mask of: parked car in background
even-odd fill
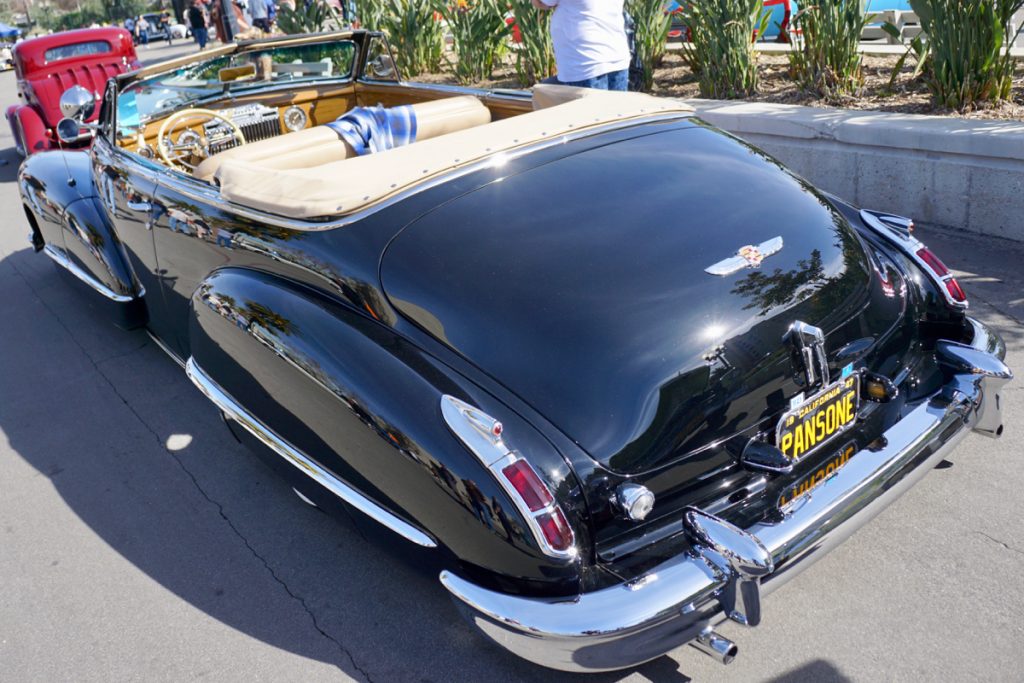
[[[148,24],[146,31],[149,42],[166,41],[170,32],[172,38],[174,37],[170,30],[170,24],[161,24],[162,15],[159,13],[148,13],[142,15]]]
[[[131,35],[124,28],[109,27],[62,32],[26,40],[15,45],[13,51],[20,103],[9,106],[5,113],[19,154],[25,156],[57,146],[56,127],[62,116],[59,104],[60,97],[70,86],[79,85],[92,92],[98,100],[108,79],[139,66]],[[62,145],[81,146],[87,144],[92,136],[82,135],[79,141]],[[95,113],[88,121],[95,121]]]
[[[90,150],[37,154],[21,164],[18,185],[33,244],[119,325],[145,326],[241,438],[270,460],[305,501],[352,519],[433,574],[475,628],[501,646],[540,665],[579,672],[630,668],[687,643],[727,664],[738,646],[712,630],[723,620],[757,626],[764,596],[813,563],[929,472],[972,430],[994,438],[1003,433],[999,390],[1012,376],[999,335],[968,315],[967,294],[904,218],[855,207],[808,184],[757,149],[696,119],[692,108],[679,100],[546,84],[525,93],[400,81],[383,33],[356,31],[235,43],[110,79]],[[62,130],[74,136],[97,104],[77,86],[64,95]],[[898,562],[898,543],[861,555],[856,571],[869,571],[879,552]],[[810,609],[806,616],[845,638],[844,624]],[[941,603],[905,606],[908,625]],[[935,519],[906,519],[908,528],[935,528]],[[53,411],[53,428],[77,429]],[[363,135],[389,120],[387,134]],[[784,600],[764,608],[793,609]]]
[[[798,10],[797,0],[764,0],[763,7],[770,12],[771,16],[766,32],[758,40],[786,43],[790,42],[790,22]],[[669,32],[669,40],[690,40],[689,28],[685,23],[682,14],[682,7],[686,0],[669,0],[666,4],[666,12],[673,14]]]

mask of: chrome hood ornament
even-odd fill
[[[729,275],[747,267],[754,268],[759,267],[764,259],[780,251],[783,246],[783,239],[781,235],[756,245],[746,245],[740,248],[735,255],[720,261],[706,268],[705,272],[714,275],[724,276]]]

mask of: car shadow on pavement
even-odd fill
[[[13,182],[17,179],[17,175],[22,159],[13,146],[0,151],[0,184]]]
[[[824,660],[814,660],[785,673],[766,680],[766,683],[804,683],[808,682],[821,683],[848,683],[851,679],[830,663]]]
[[[88,604],[104,607],[97,624],[118,623],[120,615],[175,614],[180,623],[153,623],[154,633],[175,632],[187,640],[197,618],[191,610],[172,609],[176,600],[185,602],[228,627],[274,647],[336,666],[352,677],[382,680],[533,680],[560,681],[580,677],[544,670],[499,649],[472,630],[461,618],[437,579],[393,558],[384,548],[364,540],[353,527],[300,502],[288,485],[234,439],[211,404],[191,384],[180,367],[164,355],[143,331],[119,331],[98,317],[44,257],[23,248],[0,261],[0,429],[10,448],[0,447],[0,458],[14,453],[50,481],[64,503],[90,530],[64,549],[59,561],[79,578],[44,589],[51,592],[98,591]],[[586,680],[611,682],[631,673],[656,681],[689,681],[678,669],[701,654],[689,647],[630,671],[595,675]],[[106,584],[131,585],[137,569],[168,591],[90,588],[83,555],[101,564]]]

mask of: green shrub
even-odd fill
[[[361,27],[371,30],[381,30],[382,21],[384,13],[384,3],[379,0],[357,0],[356,9],[356,15],[359,21]]]
[[[324,31],[332,19],[332,14],[327,3],[320,0],[314,1],[307,4],[299,0],[293,8],[285,4],[281,4],[276,20],[278,29],[287,34],[314,33]]]
[[[740,98],[756,93],[758,86],[758,77],[756,67],[757,55],[754,49],[755,36],[762,35],[768,27],[770,12],[764,9],[762,0],[700,0],[684,4],[682,14],[686,25],[690,28],[691,42],[683,44],[683,57],[697,77],[701,96],[708,98]]]
[[[533,6],[530,0],[510,0],[510,5],[522,40],[516,47],[516,70],[518,79],[523,86],[530,86],[554,74],[556,70],[550,32],[550,11],[540,11]]]
[[[996,103],[1010,98],[1014,65],[1008,49],[1021,27],[1011,27],[1013,14],[1024,7],[1024,0],[910,0],[910,4],[919,17],[923,31],[927,34],[926,45],[929,57],[925,78],[936,104],[963,112],[976,108],[981,103]]]
[[[377,28],[387,33],[401,72],[405,78],[428,72],[440,71],[444,49],[444,34],[442,24],[435,19],[433,6],[430,0],[377,0],[380,11]]]
[[[859,93],[863,85],[862,56],[858,49],[862,32],[870,17],[865,14],[861,0],[817,0],[816,4],[805,6],[794,16],[793,24],[796,30],[791,34],[795,50],[790,53],[790,64],[795,78],[803,88],[827,99],[832,99]]]
[[[634,19],[636,35],[636,51],[643,68],[642,90],[649,91],[653,86],[655,68],[661,65],[666,49],[668,33],[671,22],[671,15],[665,11],[665,0],[628,0],[625,4],[627,10]]]
[[[443,16],[452,35],[456,61],[448,61],[460,83],[475,83],[491,77],[495,65],[500,62],[506,48],[505,39],[510,30],[504,20],[504,3],[497,0],[432,0],[433,9]]]

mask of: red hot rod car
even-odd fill
[[[73,85],[81,85],[98,97],[110,77],[140,67],[130,33],[122,28],[99,28],[68,31],[26,40],[16,45],[13,51],[20,102],[7,108],[6,114],[18,152],[25,156],[57,146],[56,126],[62,116],[59,104],[60,95]],[[79,145],[88,144],[92,136],[82,136]]]

